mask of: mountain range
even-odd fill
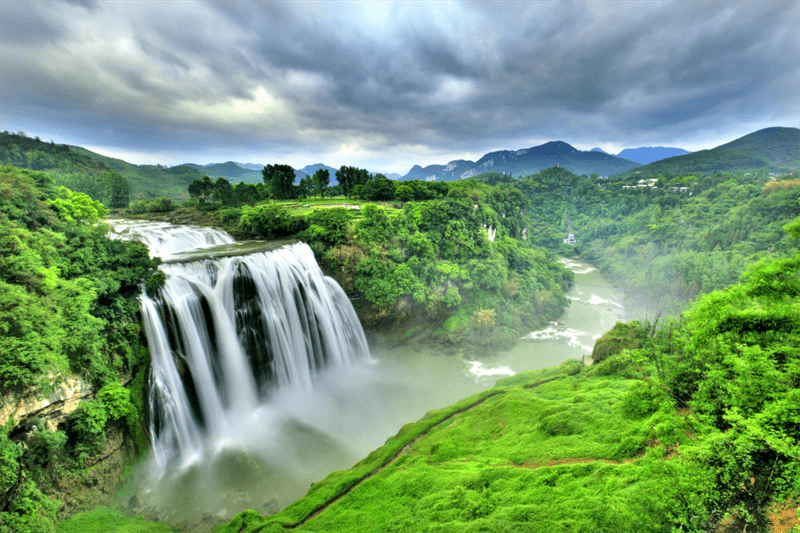
[[[451,181],[465,179],[487,172],[502,172],[516,177],[528,175],[557,165],[577,174],[597,174],[603,176],[627,171],[664,158],[691,153],[679,148],[649,147],[626,149],[615,156],[597,148],[583,152],[562,141],[553,141],[542,145],[519,150],[505,150],[487,153],[476,162],[468,160],[455,160],[445,164],[437,164],[425,166],[416,165],[405,175],[387,174],[387,178],[399,181],[416,180]],[[222,164],[199,165],[188,163],[184,165],[211,177],[218,177],[250,183],[260,183],[262,164],[227,162]],[[296,182],[322,168],[328,169],[333,179],[336,169],[320,163],[295,169]]]
[[[692,152],[680,148],[664,147],[659,146],[657,147],[626,148],[616,155],[616,156],[644,165],[666,158],[687,154]],[[607,153],[602,148],[596,147],[588,151],[595,152]]]
[[[577,174],[597,174],[603,176],[628,171],[641,165],[603,152],[593,152],[581,151],[562,141],[552,141],[539,146],[514,151],[506,150],[487,153],[476,162],[465,160],[454,160],[445,165],[430,165],[426,167],[416,165],[400,180],[425,180],[450,181],[464,179],[487,172],[501,172],[517,177],[528,175],[557,165]]]
[[[771,165],[789,165],[800,159],[796,154],[797,140],[793,138],[793,132],[800,131],[795,128],[767,128],[714,148],[693,153],[681,148],[656,146],[652,147],[626,148],[617,154],[610,154],[598,147],[583,152],[563,141],[554,141],[521,150],[504,150],[487,153],[476,162],[468,160],[453,160],[446,164],[414,165],[406,175],[388,174],[388,178],[399,181],[416,180],[451,181],[465,179],[487,172],[499,172],[518,177],[528,175],[557,165],[577,174],[594,174],[604,176],[636,170],[645,174],[669,172],[725,170],[735,168],[752,168]],[[191,164],[186,165],[210,176],[255,183],[262,181],[259,164],[228,163],[202,166]],[[295,170],[296,182],[322,168],[327,168],[333,178],[337,169],[318,163]]]
[[[516,177],[528,175],[557,166],[578,174],[606,176],[623,173],[656,176],[670,174],[697,173],[768,167],[787,169],[800,168],[800,128],[773,127],[760,130],[711,149],[669,157],[644,165],[618,156],[628,152],[662,156],[677,148],[650,147],[624,150],[615,156],[596,148],[589,151],[581,151],[562,141],[556,141],[525,149],[490,152],[477,161],[455,160],[446,164],[422,166],[416,165],[405,175],[386,174],[392,180],[428,180],[449,181],[463,179],[487,172],[505,173]],[[0,163],[57,174],[81,173],[102,180],[105,172],[114,170],[129,181],[133,198],[164,196],[177,200],[188,199],[187,185],[204,176],[222,177],[232,182],[261,183],[261,164],[228,162],[203,165],[189,163],[172,167],[157,165],[136,165],[90,151],[81,147],[48,143],[22,135],[2,132],[0,136]],[[331,181],[334,185],[336,168],[317,163],[295,170],[296,181],[325,167],[331,174]]]

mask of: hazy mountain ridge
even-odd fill
[[[611,155],[644,165],[666,158],[692,153],[690,151],[680,148],[656,146],[658,147],[648,147],[628,148],[624,149],[617,154],[610,154],[601,148],[596,146],[587,152],[597,152]]]
[[[216,178],[221,177],[230,180],[239,180],[248,183],[256,183],[262,181],[262,175],[260,169],[256,171],[244,167],[232,161],[224,163],[217,163],[206,165],[199,165],[191,163],[187,163],[178,166],[183,166],[195,169],[201,174]]]
[[[464,179],[487,172],[502,172],[518,177],[529,175],[554,166],[562,167],[578,174],[589,174],[596,173],[604,176],[629,170],[638,167],[637,163],[602,152],[582,152],[563,141],[553,141],[541,145],[519,150],[504,150],[487,153],[476,162],[464,160],[454,160],[445,165],[430,165],[424,168],[416,165],[401,180],[419,180],[435,179],[439,181],[450,181]]]
[[[644,165],[668,158],[689,154],[692,152],[679,148],[658,146],[656,147],[627,148],[618,153],[617,157],[624,158],[638,163]]]

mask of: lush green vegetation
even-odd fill
[[[130,200],[166,197],[179,202],[188,198],[186,188],[194,179],[202,179],[203,175],[194,168],[183,166],[168,168],[158,165],[134,165],[121,160],[102,156],[83,148],[44,142],[37,138],[31,139],[24,135],[1,132],[0,137],[0,165],[10,164],[16,167],[42,171],[51,177],[57,185],[65,186],[76,192],[82,192],[110,208],[125,207]]]
[[[119,511],[103,507],[98,507],[90,511],[77,514],[57,524],[55,533],[171,533],[175,530],[168,524],[147,522],[143,517],[128,517]]]
[[[238,218],[236,233],[241,238],[279,239],[296,236],[311,246],[324,269],[332,273],[344,288],[372,309],[361,316],[379,316],[384,327],[387,319],[404,323],[413,320],[439,327],[432,338],[449,345],[480,346],[482,350],[508,348],[527,332],[559,316],[567,304],[563,291],[574,275],[557,264],[555,255],[522,240],[526,200],[522,193],[510,186],[491,187],[472,181],[454,183],[412,182],[397,188],[409,190],[409,202],[379,205],[360,200],[338,207],[325,204],[286,202],[244,207],[223,211],[222,216],[228,223]],[[385,179],[379,176],[367,181],[362,190]]]
[[[9,402],[17,398],[46,397],[67,375],[82,375],[97,393],[93,401],[81,403],[69,416],[66,424],[53,432],[45,429],[43,422],[35,417],[1,420],[0,439],[0,530],[21,533],[51,531],[59,503],[43,495],[58,493],[64,475],[78,475],[92,465],[106,443],[106,429],[112,425],[143,446],[141,389],[149,359],[146,349],[141,346],[137,299],[141,284],[154,291],[164,281],[156,260],[151,260],[145,245],[107,239],[105,226],[95,224],[108,213],[103,205],[84,194],[55,186],[47,174],[5,166],[0,168],[0,354],[0,394]],[[131,380],[139,387],[123,388],[120,380]]]
[[[760,130],[710,150],[706,150],[661,160],[627,172],[627,176],[652,177],[663,175],[677,175],[681,174],[746,171],[758,168],[767,168],[788,170],[800,168],[800,129],[794,128],[774,127]]]
[[[674,302],[685,303],[698,295],[723,288],[737,281],[749,264],[766,257],[786,257],[794,249],[791,239],[780,230],[782,226],[800,214],[800,187],[795,174],[771,176],[768,170],[700,175],[659,176],[652,188],[640,182],[640,177],[614,177],[604,180],[572,174],[565,170],[554,168],[520,180],[517,184],[529,197],[528,221],[530,238],[534,244],[563,253],[576,253],[594,264],[616,285],[630,289],[632,294],[650,302],[653,308],[670,309]],[[567,233],[568,214],[578,243],[574,248],[561,244]]]
[[[722,530],[722,523],[739,531],[768,531],[770,510],[776,505],[797,506],[800,490],[800,254],[790,258],[760,263],[749,270],[745,282],[704,297],[681,318],[662,325],[636,323],[618,326],[605,344],[613,346],[602,361],[588,368],[572,360],[555,369],[522,373],[499,382],[495,388],[429,414],[416,423],[409,424],[349,471],[335,472],[312,486],[305,497],[273,517],[264,517],[253,511],[244,511],[216,533],[282,531],[289,527],[302,531],[583,531],[646,532]],[[790,229],[800,237],[800,219]]]
[[[519,375],[411,424],[349,471],[333,473],[281,514],[268,519],[246,510],[222,531],[283,531],[287,525],[313,531],[563,531],[708,531],[724,522],[739,530],[765,530],[771,504],[800,502],[800,392],[800,284],[797,245],[781,228],[800,237],[800,179],[768,169],[741,170],[743,160],[761,166],[786,152],[759,137],[719,150],[690,169],[669,164],[651,174],[655,187],[640,183],[646,172],[599,179],[552,168],[518,180],[496,172],[457,182],[396,182],[346,166],[338,171],[336,187],[329,187],[330,175],[316,174],[299,185],[285,183],[280,202],[268,183],[231,185],[227,180],[203,178],[191,168],[136,167],[78,149],[4,133],[1,159],[46,172],[0,167],[0,392],[8,399],[47,394],[66,374],[82,374],[96,393],[53,432],[36,416],[0,422],[0,533],[54,531],[56,518],[95,504],[66,501],[77,488],[91,485],[98,459],[113,433],[145,446],[141,429],[147,351],[140,344],[136,297],[142,283],[152,290],[163,281],[142,245],[108,240],[100,220],[107,210],[152,189],[165,197],[132,201],[130,212],[166,212],[177,208],[171,198],[182,198],[245,238],[300,238],[311,245],[324,269],[337,277],[374,325],[411,331],[426,323],[436,341],[482,351],[510,346],[520,335],[561,314],[571,274],[555,264],[555,253],[580,253],[619,285],[630,287],[662,306],[703,296],[676,320],[619,324],[597,343],[592,368],[570,362],[559,368]],[[114,511],[99,509],[58,525],[58,531],[160,531],[168,528],[127,519]],[[579,241],[575,248],[562,244],[569,222]]]

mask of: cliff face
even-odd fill
[[[68,415],[76,409],[80,401],[93,397],[93,392],[81,376],[68,376],[59,380],[60,384],[44,399],[32,389],[20,395],[7,394],[0,399],[0,423],[4,424],[13,416],[15,428],[22,428],[29,424],[30,419],[35,417],[41,420],[48,431],[55,431],[59,424],[66,421]]]

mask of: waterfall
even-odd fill
[[[355,311],[340,286],[321,272],[308,245],[299,242],[270,251],[232,257],[180,260],[182,253],[205,247],[212,258],[217,245],[233,243],[229,235],[215,230],[158,224],[116,228],[123,238],[137,238],[149,245],[152,255],[166,257],[173,262],[160,266],[167,279],[158,297],[141,296],[141,314],[151,357],[150,405],[153,451],[160,467],[187,465],[203,460],[208,453],[247,438],[252,413],[269,400],[272,391],[287,387],[312,390],[317,375],[327,367],[346,368],[356,362],[370,360],[368,347]]]

